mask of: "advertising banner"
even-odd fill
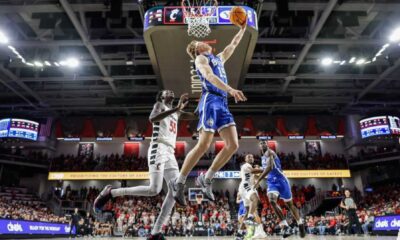
[[[69,234],[70,228],[68,224],[52,223],[45,222],[27,221],[18,220],[4,219],[0,219],[0,234],[4,235],[5,234],[35,234],[64,235]]]
[[[50,172],[47,180],[146,180],[150,178],[148,172]],[[347,178],[351,177],[350,170],[284,170],[284,174],[289,178]],[[215,179],[240,179],[240,171],[220,171],[215,174]],[[189,173],[189,177],[197,177],[201,173],[206,171],[193,171]]]
[[[399,231],[400,227],[400,215],[392,215],[390,216],[376,216],[374,219],[373,231]]]

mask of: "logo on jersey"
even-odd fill
[[[213,58],[211,61],[214,66],[218,66],[220,64],[220,60],[216,58]]]
[[[210,117],[207,121],[208,126],[213,126],[214,124],[214,120],[211,118]]]

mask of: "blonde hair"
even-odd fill
[[[194,41],[191,41],[188,45],[186,50],[189,56],[190,56],[194,61],[197,55],[197,46],[198,42],[196,40],[192,40]]]

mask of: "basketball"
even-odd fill
[[[243,26],[246,22],[247,15],[245,10],[241,7],[233,7],[230,13],[230,20],[232,24],[239,26]]]

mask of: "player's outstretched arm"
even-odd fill
[[[241,28],[239,31],[232,40],[230,44],[219,54],[217,55],[221,58],[222,62],[226,62],[231,56],[236,48],[239,44],[245,32],[247,24],[247,20],[241,27]]]
[[[216,87],[228,93],[235,98],[235,102],[246,101],[247,101],[247,99],[244,95],[242,91],[234,89],[227,84],[224,83],[219,77],[214,74],[209,64],[208,59],[204,56],[199,54],[196,58],[195,63],[196,67],[200,72],[206,79],[208,81]]]
[[[160,121],[166,117],[178,111],[180,111],[184,108],[185,108],[188,103],[188,94],[184,94],[182,95],[181,96],[179,102],[177,106],[169,110],[165,111],[164,110],[161,103],[157,102],[154,106],[149,118],[150,122],[156,122]]]

